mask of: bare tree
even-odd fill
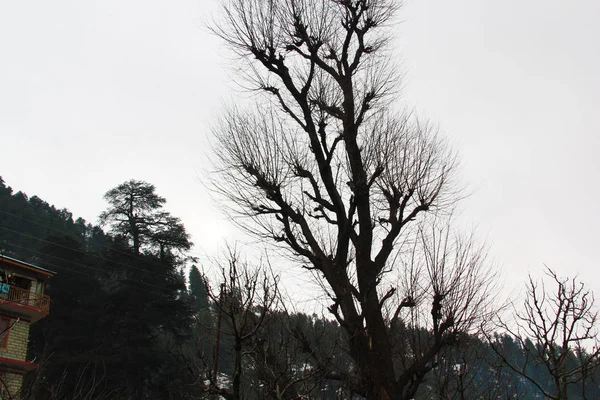
[[[597,325],[599,312],[595,309],[593,293],[585,288],[584,284],[576,279],[561,278],[548,267],[546,273],[555,288],[551,293],[543,283],[536,282],[530,275],[527,284],[526,297],[522,309],[515,308],[516,323],[512,325],[500,320],[501,327],[517,339],[524,354],[523,360],[519,363],[502,352],[495,341],[491,341],[492,346],[504,364],[536,386],[545,397],[558,400],[568,400],[568,388],[581,384],[583,398],[586,398],[585,383],[600,364],[600,344]],[[539,376],[533,375],[534,368],[542,368],[548,374],[549,382],[542,382]]]
[[[206,277],[202,278],[210,291],[209,296],[215,306],[213,313],[220,314],[218,325],[205,326],[198,320],[199,327],[210,335],[214,345],[216,336],[220,338],[214,348],[219,350],[219,354],[213,353],[213,357],[196,343],[186,357],[178,357],[192,375],[198,377],[194,386],[204,391],[207,396],[218,395],[228,399],[247,398],[285,400],[316,397],[327,391],[335,390],[339,385],[332,385],[328,378],[331,372],[339,370],[339,364],[347,365],[338,346],[342,331],[336,322],[322,318],[311,317],[301,313],[289,313],[283,304],[283,299],[278,287],[278,278],[265,273],[265,268],[254,267],[240,260],[239,254],[232,250],[229,255],[229,264],[221,267],[221,283],[211,288]],[[216,365],[217,360],[228,359],[230,355],[233,360],[233,366],[230,377],[228,366]]]
[[[458,303],[452,312],[444,308],[453,297],[463,295],[459,289],[447,293],[447,284],[462,286],[461,282],[446,282],[440,273],[433,270],[427,287],[440,293],[429,298],[433,310],[429,316],[435,339],[415,357],[397,363],[398,354],[408,355],[411,349],[393,341],[392,326],[401,313],[386,313],[398,292],[397,287],[385,288],[386,273],[398,269],[397,259],[400,242],[404,242],[410,223],[425,214],[449,208],[460,196],[453,181],[456,164],[455,156],[431,125],[408,114],[393,114],[398,70],[389,51],[392,22],[399,3],[391,0],[223,0],[223,18],[213,25],[214,32],[223,39],[241,62],[242,85],[265,95],[255,109],[230,108],[223,116],[215,131],[217,139],[215,189],[226,198],[235,222],[252,233],[282,246],[300,265],[316,274],[332,302],[329,309],[346,332],[348,349],[354,362],[351,373],[339,378],[350,384],[353,392],[371,399],[408,399],[415,391],[423,377],[432,367],[441,348],[453,342],[446,334],[464,330],[475,320],[469,303]],[[469,279],[470,290],[487,287],[476,282],[478,269],[469,264],[464,272],[456,272],[456,279]],[[400,310],[413,309],[417,303],[406,296],[397,305]]]
[[[405,257],[401,276],[404,280],[398,286],[398,295],[388,304],[393,307],[384,308],[384,314],[390,322],[390,336],[400,381],[404,383],[405,391],[411,397],[431,370],[434,379],[439,378],[439,371],[459,366],[464,369],[467,364],[452,359],[462,347],[476,339],[469,336],[481,333],[501,302],[493,295],[497,293],[497,282],[495,270],[488,267],[485,246],[477,245],[473,237],[452,233],[449,225],[435,219],[429,223],[420,223],[411,251]],[[465,371],[456,375],[467,385]],[[394,287],[385,294],[395,293]]]
[[[344,359],[343,350],[338,347],[341,331],[338,324],[333,321],[312,317],[302,314],[291,314],[284,310],[270,313],[265,332],[261,335],[257,336],[254,342],[254,351],[250,352],[255,368],[254,375],[261,388],[258,398],[278,400],[291,400],[303,398],[320,398],[324,392],[332,392],[340,387],[339,383],[328,379],[331,374],[339,370],[340,361]]]
[[[216,289],[209,284],[208,280],[205,281],[209,296],[217,308],[217,312],[221,314],[223,321],[222,325],[218,324],[216,333],[219,339],[221,334],[228,335],[233,338],[233,370],[230,388],[220,383],[217,364],[219,358],[218,353],[214,355],[214,370],[208,372],[208,383],[206,390],[211,393],[220,395],[227,399],[238,400],[244,398],[242,388],[242,379],[245,372],[244,359],[250,354],[257,335],[261,333],[267,315],[275,306],[279,298],[277,286],[278,278],[272,276],[263,268],[252,266],[240,259],[240,255],[234,250],[230,248],[228,265],[221,267],[221,284]],[[219,351],[218,344],[214,350]]]

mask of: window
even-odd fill
[[[0,316],[0,349],[6,349],[8,344],[9,330],[10,332],[11,324],[11,319],[2,316],[1,318]]]
[[[28,278],[22,277],[17,275],[13,275],[12,280],[14,285],[22,289],[30,290],[32,284],[32,280]]]

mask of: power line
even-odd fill
[[[50,230],[53,231],[64,234],[64,235],[73,236],[73,233],[69,232],[50,226],[41,223],[33,220],[28,219],[18,215],[8,212],[4,210],[0,210],[0,213],[13,217]],[[120,250],[108,245],[100,243],[97,243],[97,245],[127,256],[130,257],[136,257],[133,254]],[[188,253],[192,254],[196,254],[206,259],[209,259],[209,257],[201,254],[188,251]],[[154,262],[155,265],[161,265],[161,264]],[[110,235],[104,233],[108,236]]]
[[[98,272],[102,274],[109,274],[109,272],[84,264],[69,260],[66,260],[38,250],[32,250],[22,246],[8,242],[13,246],[23,249],[32,251],[36,253],[57,259],[58,261],[62,261]],[[88,273],[83,272],[74,268],[71,268],[62,264],[57,264],[50,262],[45,261],[45,265],[46,264],[52,267],[65,270],[85,276],[89,278],[95,278],[94,276]],[[153,289],[157,289],[164,293],[164,288],[159,286],[148,283],[127,278],[127,280],[120,282],[129,283],[137,283],[145,285],[154,288],[152,289],[148,289],[139,287],[137,289],[145,291],[149,293],[158,293],[158,292]]]
[[[37,250],[29,248],[10,242],[7,242],[12,246],[22,249],[32,251],[36,253],[62,261],[98,272],[102,274],[108,274],[109,271],[102,270],[91,266],[70,260],[68,260]],[[149,293],[164,293],[164,287],[141,281],[128,278],[126,281],[120,281],[125,283],[129,282],[133,283],[137,283],[151,287],[158,290],[159,292],[152,290],[139,287],[137,289],[145,291]],[[78,273],[85,276],[90,277],[94,276],[86,273],[85,273],[73,268],[70,268],[64,265],[60,265],[48,262],[45,263],[51,266],[64,269],[71,272]]]
[[[103,260],[109,263],[119,265],[125,268],[156,276],[163,279],[168,279],[169,276],[140,268],[114,260],[103,257],[95,253],[79,249],[44,239],[15,230],[1,226],[0,229],[26,237],[30,239],[39,241],[77,252],[83,255],[94,257],[98,259]],[[52,257],[58,260],[81,266],[88,269],[102,273],[106,273],[108,272],[93,267],[70,260],[63,259],[59,257],[28,247],[24,247],[17,244],[6,241],[11,245],[27,251],[31,251],[51,257]],[[71,234],[47,226],[43,224],[39,224],[34,221],[26,221],[69,235]],[[66,269],[70,271],[84,275],[86,274],[71,268],[67,268],[63,265],[58,265],[52,264],[58,267]],[[157,288],[162,290],[164,288],[141,281],[134,281]],[[153,265],[164,267],[164,265],[148,260],[143,261]],[[134,255],[117,250],[116,252],[126,255],[133,258]],[[110,250],[116,250],[106,245],[100,245]],[[6,214],[12,214],[4,212]]]
[[[69,232],[50,226],[41,223],[6,211],[4,210],[0,210],[0,213],[28,222],[35,225],[40,226],[53,231],[64,234],[64,235],[73,236],[73,233]],[[104,244],[100,243],[95,243],[99,246],[121,254],[125,255],[129,257],[135,257],[135,255],[126,252],[115,248],[109,245]],[[186,251],[186,253],[196,256],[205,260],[206,261],[212,262],[218,259],[218,257],[212,257],[205,254],[200,253],[192,251]],[[157,263],[148,261],[156,265],[161,265]],[[110,237],[110,235],[105,233],[106,235]]]
[[[91,256],[102,260],[128,268],[140,271],[141,272],[150,274],[155,275],[159,277],[165,277],[167,276],[156,272],[146,270],[132,266],[128,264],[125,264],[115,260],[111,260],[101,256],[96,253],[90,252],[65,245],[44,239],[15,230],[1,226],[0,225],[0,229],[11,232],[36,240],[70,250],[89,256]],[[164,267],[164,265],[155,263],[149,260],[143,260],[146,262],[151,263],[155,265]]]
[[[158,277],[165,278],[167,277],[158,273],[137,268],[133,266],[114,260],[110,260],[95,253],[67,246],[44,239],[5,227],[0,226],[1,229],[31,238],[37,240],[48,243],[100,259],[131,269],[158,276]],[[43,224],[0,209],[0,213],[7,215],[38,226],[43,227],[51,231],[57,232],[67,236],[78,237],[72,233]],[[122,254],[131,258],[135,258],[135,255],[115,248],[109,245],[101,243],[94,243],[99,246],[105,248],[116,253]],[[210,257],[207,255],[189,251],[186,253],[198,255],[205,259],[206,261],[215,262],[227,263],[227,260],[224,259],[218,260],[222,257]],[[146,263],[157,266],[164,267],[164,265],[151,260],[145,260]],[[28,251],[32,249],[24,249]]]
[[[36,236],[27,234],[23,232],[0,226],[0,229],[14,233],[21,236],[53,245],[80,253],[83,255],[93,257],[115,265],[119,265],[125,268],[147,274],[156,276],[163,279],[168,279],[169,275],[162,274],[137,267],[114,260],[103,257],[95,253],[68,246],[48,240],[40,238]],[[39,250],[35,250],[32,248],[26,248],[13,243],[10,244],[12,245],[28,251],[35,251],[41,254],[47,254]],[[165,265],[154,262],[147,259],[142,260],[146,263],[157,266],[165,267]],[[64,261],[74,263],[70,260],[64,260]],[[104,246],[111,250],[113,249],[110,247]],[[135,257],[133,255],[129,254],[131,257]],[[88,266],[88,268],[94,268]]]

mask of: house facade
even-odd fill
[[[50,298],[44,293],[47,279],[52,277],[55,273],[41,267],[9,257],[0,255],[0,399],[16,399],[21,387],[23,375],[27,372],[37,368],[37,364],[26,360],[30,325],[49,314],[50,304]]]

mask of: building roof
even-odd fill
[[[29,263],[4,255],[0,255],[0,261],[7,261],[11,264],[15,264],[19,266],[39,272],[45,275],[50,276],[56,275],[56,272],[43,268],[33,264]]]

